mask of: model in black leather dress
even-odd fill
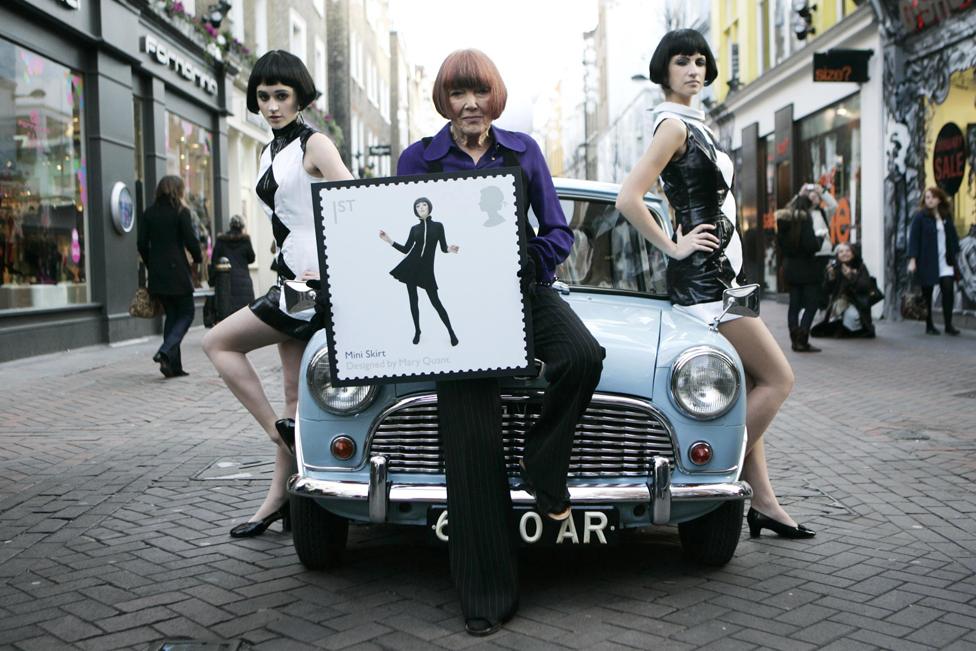
[[[732,193],[733,165],[729,157],[716,146],[716,140],[703,123],[704,113],[691,107],[697,95],[718,76],[718,68],[706,40],[693,29],[670,31],[660,41],[650,63],[649,78],[663,87],[667,101],[657,108],[652,142],[620,187],[616,207],[645,238],[670,257],[667,275],[673,311],[709,321],[720,312],[723,290],[736,284],[742,260],[741,244],[735,229],[736,210]],[[757,317],[724,318],[718,330],[733,345],[745,369],[747,449],[740,476],[754,488],[749,517],[750,533],[757,537],[764,528],[787,538],[813,537],[813,531],[796,523],[779,503],[768,476],[762,436],[792,389],[794,378],[788,361],[762,320]],[[677,223],[674,236],[670,238],[648,210],[643,197],[661,177]]]

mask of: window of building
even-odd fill
[[[832,243],[859,241],[861,216],[860,185],[861,168],[859,95],[856,94],[799,121],[799,139],[796,151],[798,169],[801,182],[815,182],[827,188],[839,205],[829,224]]]
[[[325,0],[313,0],[313,6],[316,12],[318,13],[320,17],[325,18]]]
[[[316,106],[321,110],[326,110],[326,61],[325,44],[320,37],[316,37],[314,47],[314,80],[317,88],[322,95],[316,102]]]
[[[166,174],[181,176],[185,184],[184,200],[190,210],[193,226],[201,245],[204,256],[203,265],[193,265],[193,275],[194,287],[206,287],[208,265],[215,234],[213,204],[214,193],[213,150],[213,133],[203,127],[167,111],[166,130]]]
[[[24,308],[53,308],[89,302],[88,271],[87,169],[84,147],[84,87],[82,74],[0,38],[0,310]]]
[[[300,59],[307,65],[307,26],[305,21],[294,9],[290,9],[290,21],[289,51]]]

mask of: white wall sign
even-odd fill
[[[525,256],[524,199],[518,169],[497,170],[312,184],[316,234],[323,290],[328,292],[331,311],[326,320],[333,383],[339,385],[378,383],[419,379],[518,375],[526,373],[532,361],[531,327],[518,276]]]
[[[209,94],[216,94],[218,88],[216,79],[212,76],[208,75],[185,57],[174,51],[172,47],[160,42],[155,36],[147,35],[142,38],[142,51],[150,55],[155,61],[172,69],[178,74],[202,89]]]
[[[124,182],[119,181],[114,184],[111,195],[110,202],[110,212],[113,224],[120,234],[130,233],[134,225],[134,204],[131,195]]]

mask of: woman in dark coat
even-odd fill
[[[777,231],[777,241],[783,259],[784,277],[789,287],[788,324],[793,350],[797,352],[817,352],[821,349],[809,345],[809,332],[821,299],[820,287],[823,281],[822,263],[815,256],[821,247],[821,242],[815,234],[810,213],[812,203],[806,194],[800,193],[786,208],[776,211]]]
[[[234,215],[230,220],[229,231],[219,234],[211,256],[211,268],[209,276],[213,285],[214,273],[214,267],[221,257],[226,257],[231,264],[230,279],[230,291],[229,310],[228,314],[219,316],[222,318],[250,304],[255,299],[253,285],[248,267],[255,259],[255,255],[250,238],[244,231],[244,222],[240,216]]]
[[[939,335],[940,331],[936,329],[932,320],[932,302],[934,287],[940,286],[945,330],[947,334],[958,335],[959,331],[952,326],[952,313],[954,298],[954,280],[956,259],[959,253],[959,240],[950,214],[949,197],[939,187],[930,187],[925,192],[918,212],[914,214],[910,227],[908,253],[908,273],[916,273],[926,302],[926,334]]]
[[[875,287],[875,282],[857,251],[847,243],[837,244],[834,260],[829,263],[824,273],[824,290],[829,299],[824,320],[811,329],[811,335],[818,337],[857,337],[874,338],[875,332],[871,316],[872,292]]]
[[[161,303],[165,312],[163,343],[152,359],[160,365],[160,372],[166,377],[188,375],[182,368],[180,345],[194,318],[193,284],[186,252],[190,253],[195,264],[202,263],[202,254],[199,242],[191,223],[191,215],[183,200],[185,185],[179,176],[164,176],[157,186],[155,202],[145,212],[138,240],[138,250],[148,270],[148,292]]]
[[[434,274],[434,260],[438,244],[444,253],[459,253],[459,247],[455,245],[447,246],[443,224],[431,220],[432,205],[429,199],[421,197],[414,202],[413,210],[420,222],[411,228],[407,242],[402,245],[393,241],[382,229],[379,233],[380,238],[405,255],[405,259],[390,272],[393,277],[407,285],[411,313],[415,329],[413,343],[418,345],[421,333],[419,319],[418,287],[425,289],[432,306],[437,312],[447,329],[452,346],[457,346],[458,340],[452,328],[449,317],[438,296],[438,288]]]

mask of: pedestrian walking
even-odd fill
[[[233,215],[230,220],[228,230],[218,235],[213,250],[208,278],[209,277],[213,286],[215,277],[215,265],[222,258],[227,258],[231,265],[229,286],[230,290],[228,314],[221,314],[218,318],[223,318],[249,305],[255,298],[252,280],[248,266],[256,260],[250,237],[245,231],[244,220],[238,215]],[[220,305],[220,301],[215,302]]]
[[[294,464],[294,419],[297,403],[300,362],[306,343],[319,327],[313,308],[292,315],[287,311],[281,286],[284,281],[318,279],[318,260],[314,234],[311,183],[320,180],[338,181],[352,179],[332,141],[306,124],[300,113],[319,96],[309,71],[298,57],[281,50],[271,50],[254,64],[248,83],[246,102],[249,112],[260,113],[272,128],[274,139],[262,150],[256,191],[274,228],[278,254],[276,261],[278,282],[263,296],[219,322],[203,339],[203,348],[232,393],[242,402],[277,448],[271,484],[263,503],[249,520],[231,529],[231,537],[259,536],[276,520],[283,519],[283,528],[290,529],[286,483]],[[277,344],[282,366],[285,406],[281,418],[273,410],[256,372],[246,356],[250,351]]]
[[[541,414],[527,433],[522,470],[525,488],[534,492],[538,510],[547,518],[560,521],[571,517],[567,476],[575,427],[590,401],[602,371],[603,350],[571,308],[552,287],[555,268],[570,252],[574,240],[560,205],[547,164],[537,143],[528,134],[503,130],[491,124],[506,108],[507,89],[494,63],[479,50],[460,50],[447,55],[434,81],[433,98],[436,110],[449,121],[436,135],[411,144],[399,157],[397,174],[408,175],[521,166],[530,206],[538,219],[538,230],[529,233],[527,268],[522,270],[525,298],[532,315],[534,352],[545,363],[547,386]],[[450,515],[449,555],[452,575],[458,590],[467,633],[480,636],[493,634],[518,608],[517,541],[501,436],[502,418],[498,381],[492,378],[437,382],[440,435],[446,464],[448,511]]]
[[[918,211],[913,216],[909,229],[908,268],[909,273],[916,273],[926,304],[926,334],[939,336],[940,332],[934,325],[932,317],[932,304],[935,285],[940,288],[945,331],[950,335],[958,335],[960,331],[952,326],[952,315],[954,300],[954,285],[956,260],[960,250],[959,239],[951,215],[949,198],[943,190],[937,187],[926,188]]]
[[[736,211],[732,191],[733,163],[704,122],[704,113],[691,105],[695,97],[718,76],[716,61],[704,37],[693,29],[669,31],[659,43],[650,61],[649,78],[663,87],[666,101],[655,110],[653,137],[644,155],[624,180],[615,206],[648,241],[672,258],[668,267],[669,297],[675,310],[708,322],[723,311],[723,290],[735,285],[742,265],[741,246],[735,228]],[[756,538],[764,528],[788,538],[809,538],[815,531],[796,523],[780,505],[769,479],[762,436],[792,389],[795,380],[788,361],[760,317],[740,317],[723,321],[718,329],[732,343],[741,358],[747,378],[747,450],[741,474],[754,490],[747,518],[751,535]],[[678,225],[674,237],[669,239],[647,208],[643,198],[660,176]]]
[[[816,235],[811,214],[814,205],[807,191],[803,191],[791,200],[786,207],[775,212],[777,228],[777,243],[782,258],[784,279],[789,286],[789,303],[787,318],[792,350],[798,352],[820,352],[819,348],[809,345],[810,328],[821,303],[821,288],[824,278],[824,269],[817,255],[822,247],[822,237]]]
[[[197,235],[192,226],[190,212],[184,202],[185,183],[179,176],[165,176],[158,182],[154,203],[145,211],[137,243],[137,248],[148,271],[148,292],[162,304],[165,313],[162,344],[153,357],[164,377],[169,378],[188,375],[182,365],[180,345],[194,318],[195,308],[193,297],[194,287],[191,270],[187,258],[187,251],[195,264],[200,264],[203,258]]]

